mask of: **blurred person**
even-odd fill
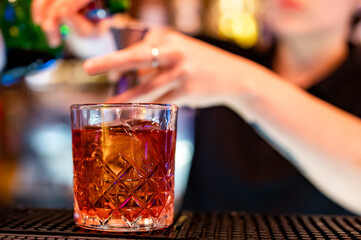
[[[153,69],[153,78],[108,101],[113,102],[164,102],[199,108],[196,127],[196,151],[184,207],[190,209],[219,211],[238,210],[265,212],[304,213],[347,213],[347,211],[333,203],[328,197],[353,213],[360,213],[361,189],[358,184],[361,180],[361,97],[360,93],[361,55],[359,48],[348,44],[351,18],[359,4],[357,0],[344,1],[340,0],[267,0],[265,4],[264,22],[277,39],[275,46],[267,53],[250,55],[251,61],[208,44],[169,30],[153,30],[148,33],[145,40],[127,49],[85,62],[84,67],[89,74],[108,72],[113,76],[130,69]],[[55,22],[67,17],[58,12],[47,16]],[[59,0],[52,3],[67,5],[66,1]],[[45,13],[44,8],[39,7],[36,11]]]

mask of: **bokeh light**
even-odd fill
[[[219,14],[219,19],[218,32],[220,36],[224,38],[233,40],[238,43],[241,47],[248,48],[253,46],[257,43],[259,29],[258,24],[256,20],[256,12],[258,4],[258,0],[218,0]]]

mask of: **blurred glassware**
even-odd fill
[[[117,49],[120,50],[126,48],[135,43],[141,41],[144,37],[148,29],[144,24],[136,23],[132,23],[130,24],[117,26],[113,26],[111,29],[116,45]],[[118,94],[122,93],[128,89],[133,87],[138,84],[138,75],[136,69],[127,72],[123,74],[116,84],[114,94]]]
[[[0,31],[0,75],[5,66],[6,62],[6,54],[5,49],[6,51],[5,43],[1,32],[1,28]]]

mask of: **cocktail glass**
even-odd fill
[[[174,206],[174,176],[177,117],[178,108],[174,105],[162,104],[87,104],[83,105],[71,105],[73,151],[74,185],[74,216],[76,224],[82,227],[93,229],[109,231],[146,231],[168,227],[173,222]]]

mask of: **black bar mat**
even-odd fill
[[[72,210],[35,209],[0,209],[0,239],[28,239],[47,240],[76,239],[194,239],[361,239],[361,217],[351,216],[307,215],[275,215],[251,214],[238,212],[226,213],[203,213],[181,212],[177,214],[173,225],[166,229],[151,232],[133,233],[117,233],[93,231],[77,227],[74,223]]]

